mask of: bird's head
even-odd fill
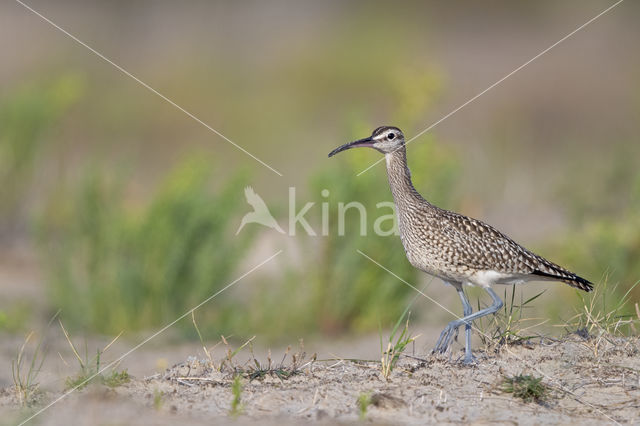
[[[382,126],[374,130],[371,136],[345,144],[335,149],[327,155],[330,157],[342,151],[358,147],[371,147],[384,154],[390,153],[405,145],[405,141],[404,136],[401,130],[396,127],[390,126]]]

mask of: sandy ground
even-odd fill
[[[293,424],[311,421],[328,424],[338,422],[348,423],[361,421],[358,399],[361,395],[369,395],[372,401],[364,415],[364,422],[380,424],[471,423],[539,424],[544,423],[569,424],[640,423],[640,338],[585,339],[574,334],[560,340],[548,340],[487,351],[477,350],[478,363],[468,368],[457,363],[458,351],[450,358],[439,358],[428,355],[423,360],[403,358],[387,380],[381,376],[379,364],[346,360],[312,361],[312,355],[298,356],[296,374],[290,377],[273,373],[252,379],[246,373],[241,380],[241,413],[231,416],[233,371],[227,366],[221,372],[211,368],[206,360],[193,357],[150,377],[135,377],[128,383],[115,388],[93,385],[70,395],[35,418],[33,424],[196,424],[227,423]],[[546,399],[536,402],[525,402],[501,390],[503,378],[520,374],[529,374],[542,378],[548,389]],[[39,404],[29,409],[20,409],[14,391],[9,387],[1,391],[0,404],[3,422],[16,423],[62,395],[62,391],[50,391],[41,396]],[[251,355],[244,351],[234,358],[234,366],[249,371],[255,364]],[[292,350],[282,364],[284,372],[292,371]],[[283,355],[274,353],[272,366],[279,366]]]

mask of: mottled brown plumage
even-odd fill
[[[494,283],[486,283],[476,274],[489,271],[505,275],[494,279],[496,283],[513,283],[534,280],[557,280],[586,291],[592,291],[591,283],[562,267],[526,249],[504,234],[484,222],[450,211],[442,209],[428,202],[416,191],[412,184],[406,158],[404,143],[400,148],[386,155],[388,177],[397,210],[401,238],[408,258],[413,266],[449,282],[486,286]]]

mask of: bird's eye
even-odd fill
[[[387,135],[387,139],[389,140],[393,140],[395,138],[395,134],[393,133],[388,133]]]

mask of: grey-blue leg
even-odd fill
[[[471,311],[471,307],[460,287],[456,286],[462,301],[465,312],[465,316],[460,319],[452,321],[447,325],[441,334],[435,347],[434,352],[444,353],[451,345],[453,336],[461,325],[465,325],[466,338],[465,363],[473,362],[473,357],[471,353],[471,327],[472,321],[478,318],[495,313],[503,306],[503,302],[491,288],[485,289],[491,297],[493,301],[492,305],[475,313],[466,315],[466,311]]]
[[[474,363],[475,359],[472,354],[471,345],[471,336],[472,330],[471,323],[469,320],[465,325],[465,356],[464,363],[469,364]],[[457,290],[463,306],[463,315],[465,318],[471,315],[473,312],[472,308],[461,286]]]

